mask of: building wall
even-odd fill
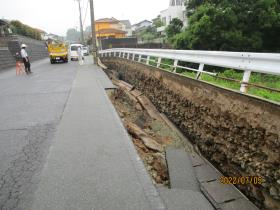
[[[183,22],[185,26],[187,25],[186,10],[185,6],[182,0],[170,0],[169,7],[165,10],[161,11],[160,17],[165,26],[169,25],[172,19],[177,18],[183,21]]]
[[[132,35],[132,29],[131,28],[127,28],[125,24],[121,23],[120,22],[121,28],[120,30],[127,32],[126,35],[127,37],[131,37]]]
[[[140,28],[142,28],[147,27],[152,25],[152,23],[147,21],[144,21],[138,24],[136,24],[132,26],[132,30],[135,31],[139,29]]]
[[[105,33],[101,34],[98,34],[98,31],[97,34],[98,39],[100,37],[104,37],[119,38],[125,38],[125,34],[117,33],[109,33],[103,34]]]
[[[99,30],[103,29],[107,29],[111,28],[111,25],[108,21],[107,23],[103,22],[99,23],[100,22],[96,22],[95,25],[96,32]]]
[[[164,23],[165,21],[165,25],[169,25],[172,19],[177,18],[183,21],[184,22],[186,22],[186,20],[184,16],[185,7],[183,6],[171,6],[173,7],[169,7],[168,9],[161,12],[161,18]],[[165,19],[166,21],[163,20]]]
[[[95,26],[96,30],[96,36],[99,37],[107,37],[124,38],[125,36],[125,34],[121,33],[116,33],[100,34],[99,31],[105,29],[115,29],[122,30],[122,24],[118,22],[113,23],[107,22],[96,22]]]

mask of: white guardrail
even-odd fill
[[[276,75],[280,75],[280,54],[276,53],[259,53],[237,52],[209,51],[178,50],[154,49],[149,49],[115,48],[111,49],[98,51],[101,57],[119,57],[129,59],[140,62],[145,59],[148,66],[151,61],[151,57],[158,58],[155,62],[157,65],[157,67],[160,67],[162,59],[169,59],[174,60],[174,64],[169,66],[173,68],[176,74],[176,68],[180,68],[197,72],[196,80],[200,78],[201,73],[204,73],[212,75],[217,75],[212,72],[203,71],[205,65],[221,67],[235,69],[244,71],[243,79],[241,82],[241,86],[240,91],[244,93],[247,89],[247,85],[250,78],[251,72],[255,72]],[[199,68],[197,69],[180,66],[178,64],[179,60],[180,61],[199,64]]]

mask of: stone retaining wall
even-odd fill
[[[23,43],[27,45],[28,46],[26,50],[30,58],[31,62],[34,61],[42,59],[48,57],[48,54],[46,46],[44,42],[45,41],[40,41],[36,40],[26,37],[17,35],[13,35],[13,36],[2,38],[0,40],[0,46],[2,46],[0,52],[0,70],[2,70],[10,67],[15,66],[15,60],[13,56],[17,53],[15,52],[20,52],[20,47]]]
[[[280,209],[280,105],[221,88],[210,84],[185,77],[142,64],[119,58],[102,58],[102,62],[106,65],[123,80],[133,85],[147,96],[149,97],[159,110],[167,115],[185,134],[199,149],[204,156],[206,157],[226,175],[231,176],[262,176],[266,182],[259,186],[251,185],[239,185],[238,187],[254,201],[259,206],[263,208],[274,209]]]
[[[8,48],[6,47],[0,47],[0,72],[3,69],[9,68],[15,66],[15,60],[13,56],[11,54]]]

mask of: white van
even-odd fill
[[[78,60],[78,48],[81,47],[82,49],[83,45],[81,44],[71,44],[69,50],[70,59],[73,60]]]
[[[88,56],[89,54],[89,48],[87,46],[83,46],[82,49],[83,54],[84,56]]]

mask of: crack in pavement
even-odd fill
[[[11,162],[9,167],[0,177],[0,210],[19,209],[27,209],[31,203],[32,192],[34,192],[35,188],[37,182],[38,184],[39,174],[44,164],[43,164],[46,158],[50,144],[55,132],[56,128],[56,124],[49,124],[45,125],[41,125],[33,127],[28,129],[28,134],[25,138],[28,140],[28,144],[23,147],[21,152],[17,154],[17,156],[14,161]]]

